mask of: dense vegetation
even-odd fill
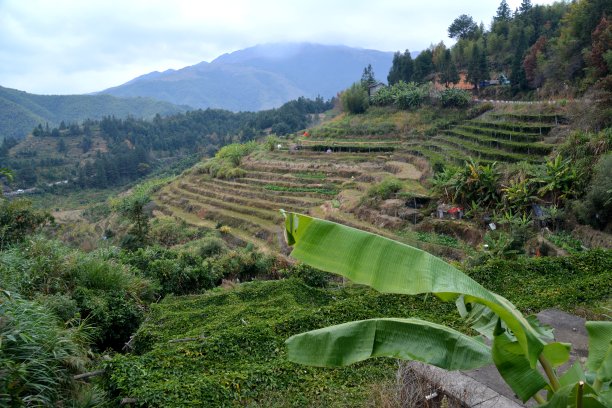
[[[448,85],[459,82],[458,72],[464,72],[468,81],[476,88],[485,88],[490,80],[500,80],[499,84],[504,85],[504,78],[509,79],[509,86],[493,86],[490,91],[498,97],[509,98],[518,93],[536,98],[553,95],[562,95],[566,97],[582,93],[595,83],[598,90],[610,92],[609,76],[612,71],[612,56],[609,51],[612,7],[606,0],[587,1],[583,0],[570,3],[558,2],[551,5],[532,5],[530,0],[524,0],[516,11],[511,11],[506,0],[502,0],[489,28],[478,24],[468,15],[464,14],[455,19],[449,27],[448,35],[458,41],[449,49],[442,42],[422,52],[413,60],[409,52],[396,53],[388,77],[390,85],[400,81],[426,82],[436,77],[440,83]]]
[[[22,139],[39,123],[47,123],[53,126],[58,126],[61,121],[72,122],[79,122],[89,119],[96,120],[108,116],[123,118],[130,116],[138,118],[153,118],[156,114],[167,115],[185,111],[188,107],[174,105],[170,103],[146,98],[120,98],[107,95],[37,95],[11,89],[0,87],[0,140],[7,138]]]
[[[155,169],[164,166],[180,157],[196,154],[211,155],[224,145],[236,141],[247,141],[270,132],[282,135],[305,128],[312,120],[311,115],[320,113],[331,108],[331,102],[326,102],[321,99],[311,100],[300,98],[279,108],[266,111],[234,113],[227,111],[209,109],[192,111],[167,117],[157,115],[151,120],[138,119],[133,117],[122,119],[110,116],[97,120],[86,120],[82,124],[61,122],[57,128],[39,125],[34,128],[33,137],[16,146],[18,142],[12,138],[5,139],[0,146],[0,155],[4,164],[16,172],[15,182],[17,186],[25,188],[33,187],[39,181],[48,183],[65,180],[78,186],[102,188],[123,183],[145,176]]]

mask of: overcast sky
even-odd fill
[[[408,0],[246,0],[0,0],[0,86],[43,94],[65,94],[93,92],[121,84],[137,76],[156,70],[177,69],[203,61],[211,61],[219,55],[262,43],[293,41],[304,41],[390,51],[405,50],[417,51],[440,41],[451,44],[447,36],[447,27],[459,14],[468,14],[488,27],[499,4],[498,0],[463,1],[451,0],[416,1]],[[511,9],[517,8],[522,0],[508,0]],[[532,0],[532,4],[551,4],[553,0]]]

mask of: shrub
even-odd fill
[[[298,263],[290,268],[287,275],[296,277],[302,281],[309,286],[323,288],[327,287],[330,280],[331,276],[330,274],[312,267],[303,263]]]
[[[402,185],[401,181],[396,178],[392,177],[387,177],[381,182],[370,187],[366,195],[371,198],[383,200],[391,198],[394,194],[398,192],[402,189]]]
[[[603,229],[611,222],[612,216],[612,153],[608,153],[600,159],[595,167],[594,172],[595,173],[587,193],[583,200],[576,205],[576,210],[580,221],[587,223],[597,228]]]
[[[12,244],[20,242],[27,236],[49,222],[53,222],[53,217],[49,214],[45,212],[33,209],[30,201],[19,199],[10,201],[0,198],[0,251]]]
[[[197,243],[197,249],[198,255],[204,258],[215,256],[221,254],[227,250],[227,247],[222,239],[213,236],[209,236],[204,238]]]
[[[363,113],[367,110],[369,104],[368,99],[368,94],[366,89],[359,83],[354,83],[351,87],[344,91],[340,96],[340,98],[344,111],[354,114],[358,114]]]
[[[453,88],[448,88],[440,92],[440,101],[444,107],[456,107],[460,108],[467,107],[471,101],[471,97],[470,93],[464,90]]]
[[[151,224],[149,236],[152,241],[168,247],[186,242],[197,238],[200,234],[199,230],[196,228],[188,226],[184,220],[179,220],[168,218],[155,218]]]

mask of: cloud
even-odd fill
[[[469,6],[450,0],[440,0],[430,3],[402,0],[336,0],[314,0],[297,2],[278,0],[234,0],[212,1],[168,0],[27,0],[0,0],[0,85],[38,93],[81,93],[94,91],[117,85],[150,71],[181,67],[211,60],[221,54],[248,47],[260,43],[286,41],[306,41],[394,51],[407,49],[418,50],[443,40],[450,44],[445,30],[456,16],[466,13],[488,25],[498,5],[486,0],[469,2]],[[511,7],[517,7],[521,0],[509,1]]]

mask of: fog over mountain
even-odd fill
[[[335,46],[306,43],[276,43],[255,46],[220,56],[209,63],[205,62],[179,69],[146,74],[119,86],[107,89],[100,93],[123,97],[130,96],[149,97],[181,105],[187,105],[199,108],[220,108],[235,111],[254,111],[276,107],[288,101],[301,96],[312,98],[319,96],[330,98],[360,78],[364,68],[370,63],[378,79],[385,81],[392,63],[393,53],[342,46]]]

